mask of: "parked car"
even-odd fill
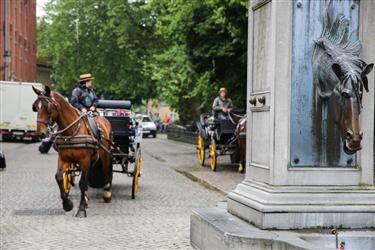
[[[155,139],[157,135],[157,127],[156,125],[148,115],[143,115],[142,118],[142,122],[141,122],[143,134],[144,137],[149,137],[147,136],[152,135]]]

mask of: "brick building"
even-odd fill
[[[0,0],[0,67],[0,80],[9,80],[31,82],[36,82],[36,69],[37,65],[36,60],[36,53],[37,49],[36,42],[36,0]],[[4,54],[10,55],[10,63],[4,63]]]

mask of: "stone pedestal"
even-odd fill
[[[218,207],[214,208],[207,208],[195,209],[191,217],[191,244],[197,249],[238,249],[271,250],[318,250],[336,250],[336,236],[331,234],[331,230],[262,230],[250,224],[227,212],[224,207]],[[338,235],[337,240],[338,244],[345,242],[345,249],[364,249],[372,249],[375,245],[375,232],[367,230],[356,231],[350,230],[338,230]]]
[[[292,141],[291,136],[292,122],[292,87],[294,64],[299,62],[294,60],[296,36],[304,36],[304,33],[293,32],[293,27],[297,27],[294,12],[308,8],[308,1],[285,1],[253,0],[250,4],[249,14],[248,93],[248,100],[257,99],[257,106],[248,104],[248,142],[246,178],[235,190],[228,195],[228,211],[233,214],[263,229],[287,229],[324,227],[375,228],[375,202],[373,153],[374,149],[374,73],[368,74],[370,92],[363,95],[363,108],[360,118],[361,128],[364,134],[362,149],[354,158],[356,163],[346,166],[310,166],[295,166],[298,161],[291,152]],[[358,12],[359,37],[362,43],[361,58],[368,63],[375,62],[375,18],[372,12],[375,8],[375,1],[362,1],[349,5],[351,11],[360,8]],[[264,97],[266,104],[261,104],[258,100]],[[339,5],[346,1],[337,1]],[[308,133],[308,129],[300,133]]]
[[[303,187],[299,186],[275,186],[250,180],[246,180],[238,186],[236,190],[230,193],[228,203],[228,211],[233,214],[264,229],[291,229],[314,228],[327,228],[331,227],[344,228],[373,228],[375,225],[375,202],[374,197],[375,193],[373,189],[368,189],[362,190],[358,187],[354,186],[343,187],[337,186]]]

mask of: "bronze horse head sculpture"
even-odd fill
[[[349,21],[343,14],[339,14],[333,21],[332,14],[329,10],[330,4],[328,4],[327,13],[324,19],[322,36],[315,41],[315,45],[312,62],[313,62],[313,74],[314,84],[316,88],[317,97],[323,99],[328,100],[328,104],[331,117],[337,125],[339,129],[345,153],[349,154],[353,154],[361,149],[361,142],[363,134],[360,128],[359,116],[362,108],[362,98],[364,90],[369,91],[368,80],[366,76],[372,71],[374,65],[365,63],[359,56],[361,48],[361,42],[357,39],[353,39],[349,34]]]

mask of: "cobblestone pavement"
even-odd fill
[[[142,175],[138,192],[138,196],[135,200],[131,200],[131,178],[121,174],[114,174],[113,187],[113,199],[111,204],[104,204],[102,198],[102,189],[89,189],[90,198],[87,218],[81,219],[73,217],[79,203],[79,193],[77,185],[70,193],[75,206],[72,212],[67,213],[63,212],[57,186],[54,179],[57,155],[53,150],[47,155],[41,155],[37,150],[39,144],[7,143],[0,143],[0,149],[6,154],[7,166],[6,170],[0,172],[0,249],[191,249],[189,242],[190,214],[193,208],[215,206],[218,202],[226,199],[220,192],[211,191],[181,175],[168,166],[168,162],[164,162],[149,156],[157,149],[164,148],[162,140],[146,139],[143,145],[145,153],[143,154]],[[186,160],[182,156],[181,161]]]
[[[209,166],[208,152],[206,152],[206,158],[204,167],[198,164],[196,145],[168,140],[164,134],[160,134],[157,139],[147,140],[150,148],[145,148],[145,152],[161,162],[187,175],[193,179],[197,179],[198,181],[203,182],[214,188],[219,190],[223,193],[226,194],[233,190],[244,179],[245,175],[238,172],[238,164],[230,164],[230,156],[218,156],[218,163],[216,172],[212,171]],[[164,145],[161,147],[157,146],[159,145]]]

